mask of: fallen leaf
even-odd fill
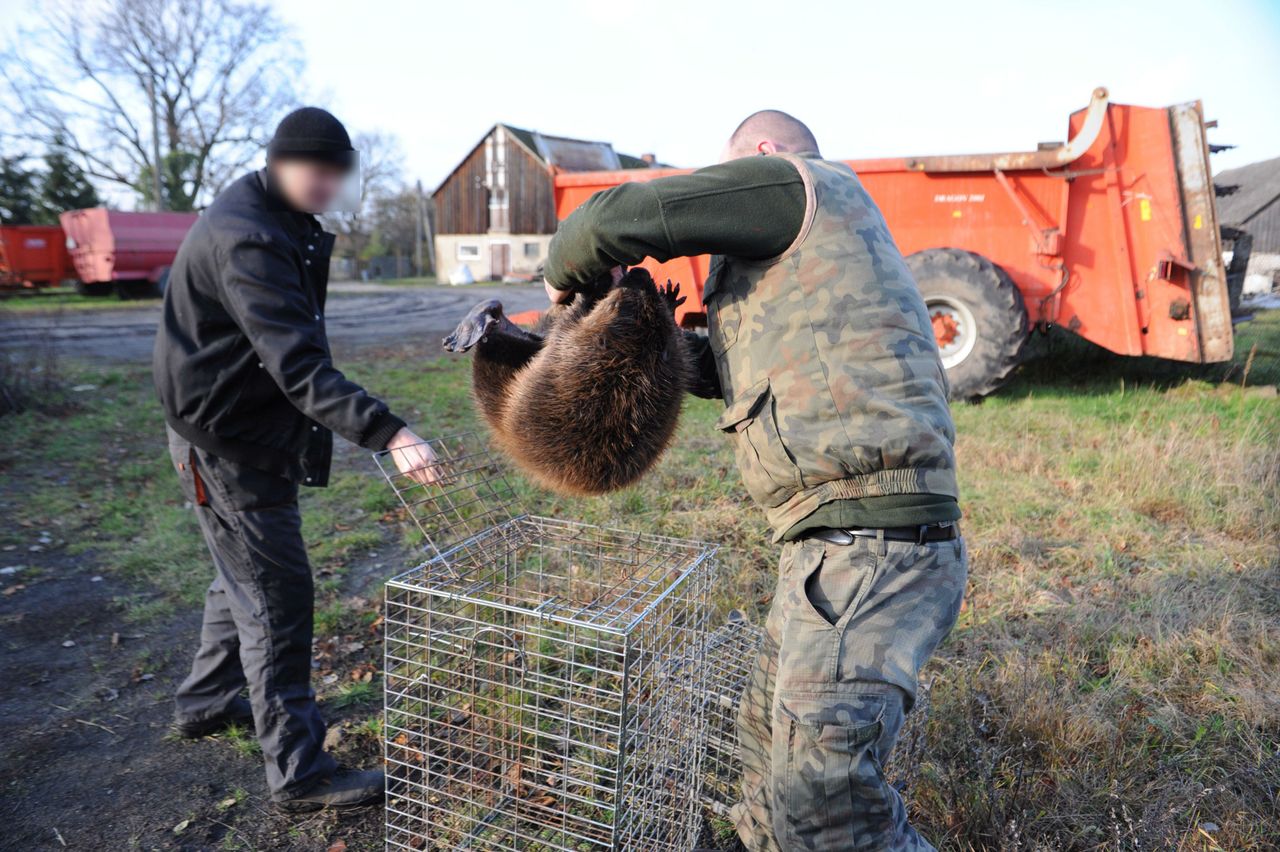
[[[224,811],[236,805],[238,801],[235,797],[229,797],[218,802],[216,806],[219,811]]]
[[[514,793],[517,797],[522,797],[524,788],[522,781],[522,767],[521,763],[517,761],[512,764],[507,774],[507,779],[512,786]]]
[[[347,848],[347,844],[344,840],[338,839],[333,842],[327,849],[326,852],[346,852]]]
[[[172,828],[173,833],[180,834],[188,828],[190,824],[190,819],[184,819]]]

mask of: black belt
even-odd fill
[[[857,538],[866,538],[879,539],[882,534],[884,540],[916,543],[920,545],[927,543],[953,540],[960,537],[959,523],[953,521],[934,524],[888,528],[850,528],[846,529],[828,528],[821,528],[810,530],[805,534],[805,538],[816,538],[828,543],[840,545],[849,545]]]

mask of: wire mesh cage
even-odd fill
[[[734,611],[727,622],[713,631],[707,641],[703,675],[698,679],[705,718],[702,767],[702,803],[709,816],[728,818],[731,807],[741,799],[742,768],[736,724],[738,709],[763,640],[763,629],[747,620],[740,612]]]
[[[428,560],[387,583],[385,745],[387,769],[387,848],[420,850],[689,850],[698,832],[704,706],[693,689],[675,688],[703,675],[710,588],[715,572],[715,549],[705,544],[529,515],[521,512],[514,490],[480,435],[427,442],[438,461],[426,483],[420,473],[403,476],[387,453],[378,454],[380,467],[427,540]]]
[[[693,679],[704,712],[701,801],[710,822],[725,826],[734,805],[741,801],[743,768],[737,726],[739,708],[765,638],[764,628],[747,620],[741,612],[735,610],[726,622],[708,635],[702,673]],[[932,680],[922,680],[918,686],[913,709],[907,716],[898,737],[897,746],[884,769],[889,780],[901,791],[912,787],[918,775],[925,746],[927,721],[930,715]]]

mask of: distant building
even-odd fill
[[[615,152],[609,143],[553,136],[496,123],[432,194],[435,211],[435,258],[437,278],[451,281],[465,275],[464,266],[476,280],[532,276],[546,257],[547,247],[557,225],[553,191],[553,171],[589,171],[648,168],[657,165],[652,155],[635,157]]]
[[[1280,157],[1221,172],[1213,178],[1220,196],[1217,200],[1219,221],[1234,255],[1247,255],[1244,285],[1244,293],[1270,292],[1280,278]],[[1238,266],[1238,259],[1233,256],[1232,267]]]

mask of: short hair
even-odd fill
[[[761,138],[769,138],[788,152],[795,153],[818,153],[819,149],[817,141],[810,129],[804,123],[787,113],[777,110],[768,109],[755,112],[742,121],[730,137],[729,144],[730,148],[736,150],[754,143]]]

